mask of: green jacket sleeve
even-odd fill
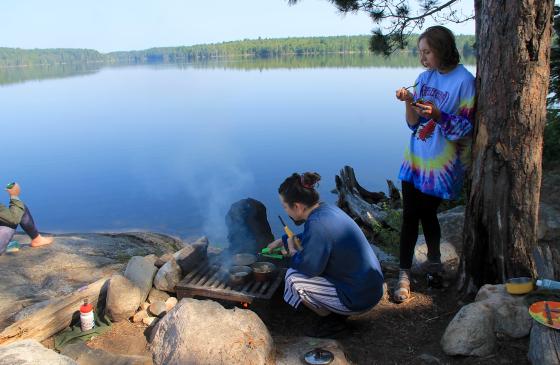
[[[0,222],[5,224],[14,226],[19,224],[24,213],[25,206],[21,200],[17,199],[11,199],[8,207],[0,203]]]

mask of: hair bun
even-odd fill
[[[303,187],[311,189],[311,188],[315,188],[315,185],[321,180],[321,176],[318,173],[314,172],[306,172],[301,175],[301,182]]]

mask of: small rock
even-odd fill
[[[158,258],[159,257],[154,254],[149,254],[151,255],[144,256],[144,259],[153,263],[154,265]]]
[[[149,308],[150,304],[151,303],[145,302],[143,302],[140,307],[143,310],[147,310]]]
[[[420,361],[425,364],[441,364],[441,360],[436,357],[426,353],[423,353],[417,357],[419,361]]]
[[[165,303],[167,311],[168,313],[178,302],[177,298],[173,297],[169,297],[166,301]]]
[[[155,260],[155,266],[159,268],[160,268],[167,262],[173,258],[173,254],[169,253],[167,253],[159,257]]]
[[[149,303],[153,303],[157,301],[165,302],[170,296],[170,295],[163,291],[159,290],[155,288],[152,288],[149,293],[148,297],[148,301]]]
[[[171,259],[162,266],[157,273],[154,280],[154,287],[160,290],[170,292],[175,292],[175,287],[180,281],[182,277],[182,269],[178,264],[175,259]]]
[[[155,324],[154,322],[158,319],[154,317],[147,317],[143,319],[142,320],[142,321],[145,325],[150,326],[153,324]]]
[[[192,270],[207,258],[207,249],[209,242],[206,237],[202,237],[194,242],[189,244],[185,244],[183,248],[179,251],[173,254],[175,260],[184,274]]]
[[[138,323],[143,321],[143,319],[148,317],[149,315],[147,311],[146,310],[142,310],[138,312],[132,317],[132,322],[134,323]]]
[[[161,317],[165,315],[167,311],[166,304],[165,302],[158,301],[153,303],[152,303],[148,309],[149,313],[157,317]]]

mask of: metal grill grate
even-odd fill
[[[231,287],[228,282],[229,278],[226,272],[221,269],[221,265],[205,261],[192,271],[187,274],[182,281],[177,284],[176,288],[177,296],[179,300],[185,297],[202,297],[219,299],[243,303],[251,303],[256,299],[260,299],[269,300],[280,285],[283,279],[286,269],[280,269],[276,277],[272,280],[263,282],[259,282],[252,280],[240,286]]]

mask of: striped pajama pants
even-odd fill
[[[323,308],[335,313],[347,315],[357,314],[361,312],[354,312],[346,307],[339,299],[335,286],[325,278],[321,277],[309,277],[291,268],[286,272],[285,281],[284,300],[290,305],[295,308],[299,306],[303,300],[316,308]]]

